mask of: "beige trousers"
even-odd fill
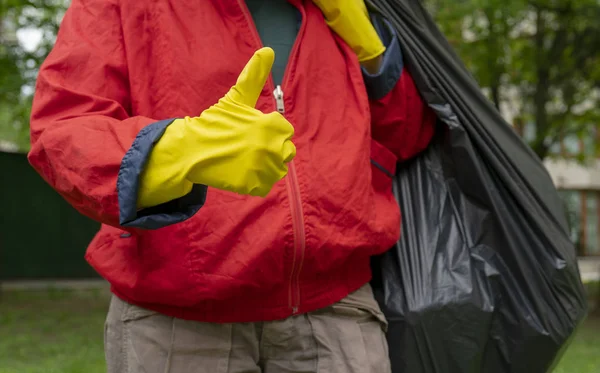
[[[105,352],[109,373],[391,373],[385,331],[387,323],[374,297],[370,286],[366,285],[340,302],[325,309],[277,321],[254,323],[217,324],[188,321],[167,316],[129,304],[116,297],[112,299],[105,327]]]

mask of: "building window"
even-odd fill
[[[560,192],[565,207],[566,215],[570,231],[570,236],[577,249],[578,255],[583,255],[583,249],[581,243],[583,228],[581,224],[582,220],[582,214],[581,205],[582,207],[581,191],[564,190]]]
[[[600,191],[562,190],[560,193],[564,203],[570,230],[571,238],[576,247],[578,255],[583,256],[600,256]]]
[[[590,255],[600,255],[600,248],[599,233],[600,221],[599,214],[600,208],[599,203],[599,193],[585,192],[585,215],[584,213],[585,221],[585,254]]]
[[[582,153],[582,141],[580,137],[574,134],[563,137],[561,144],[562,155],[566,157],[574,157]]]

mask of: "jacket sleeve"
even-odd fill
[[[423,100],[420,95],[409,72],[405,68],[400,44],[393,28],[389,23],[378,15],[373,14],[371,18],[374,26],[386,46],[386,50],[380,70],[377,74],[370,74],[363,68],[363,75],[370,101],[373,139],[383,145],[394,153],[400,162],[410,159],[428,146],[433,136],[436,122],[436,116]]]
[[[152,149],[172,120],[162,120],[141,116],[132,116],[129,92],[128,70],[123,42],[118,5],[109,0],[73,0],[64,17],[54,48],[40,69],[31,115],[31,148],[28,158],[30,163],[45,180],[74,207],[83,214],[102,223],[122,228],[154,229],[185,220],[197,212],[205,201],[206,187],[198,184],[187,196],[150,209],[138,210],[136,206],[140,175]]]

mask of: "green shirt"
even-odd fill
[[[259,34],[263,45],[270,47],[274,50],[276,57],[272,72],[275,85],[282,84],[285,69],[299,29],[300,23],[299,11],[286,0],[245,0],[249,9]]]

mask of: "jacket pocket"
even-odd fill
[[[382,193],[391,193],[392,179],[395,174],[397,158],[392,152],[375,140],[371,139],[371,158],[372,184],[375,191]]]

